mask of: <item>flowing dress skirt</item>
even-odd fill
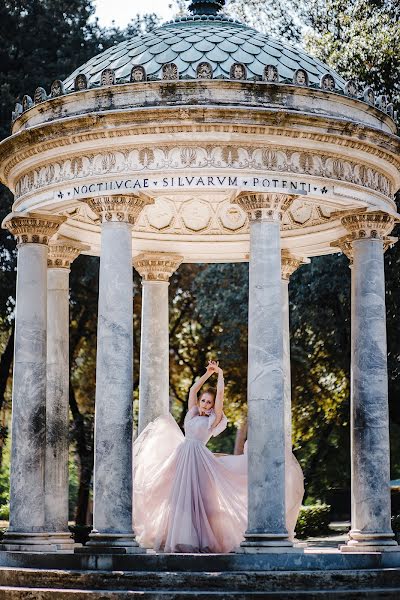
[[[242,541],[247,521],[247,491],[246,456],[216,456],[208,450],[202,441],[185,438],[172,416],[160,417],[148,425],[134,443],[134,528],[138,542],[145,547],[166,552],[202,552],[223,553],[232,551]]]

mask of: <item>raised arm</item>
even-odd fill
[[[194,383],[190,389],[189,394],[188,406],[189,410],[195,406],[197,402],[197,394],[203,385],[216,370],[215,361],[209,361],[206,372]]]
[[[224,390],[224,382],[223,371],[219,366],[218,368],[217,374],[218,372],[217,390],[214,407],[214,411],[216,415],[216,418],[214,422],[213,427],[214,428],[219,424],[222,418],[223,414]]]

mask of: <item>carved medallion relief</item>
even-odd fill
[[[225,235],[248,232],[248,218],[244,211],[237,205],[231,204],[230,199],[221,195],[194,197],[183,195],[179,199],[165,196],[157,197],[155,203],[144,208],[134,226],[134,231],[145,232],[156,232],[174,234],[208,234]],[[300,199],[295,201],[289,210],[285,212],[282,224],[282,230],[298,229],[327,222],[333,209],[317,205]],[[100,224],[97,216],[84,201],[64,211],[65,215],[78,221],[93,225]]]

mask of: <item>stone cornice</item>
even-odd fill
[[[281,274],[282,280],[289,281],[291,276],[301,265],[308,264],[311,260],[296,257],[288,252],[287,250],[283,250],[281,254]]]
[[[144,207],[155,202],[154,200],[144,194],[128,195],[104,196],[93,198],[89,198],[85,200],[89,206],[100,218],[102,222],[125,222],[133,225],[136,219]]]
[[[70,269],[71,263],[78,257],[81,252],[90,250],[90,246],[71,239],[61,237],[49,242],[48,265],[49,268],[57,268]]]
[[[87,115],[66,120],[62,119],[56,122],[20,132],[0,143],[0,162],[4,162],[2,178],[6,181],[11,170],[19,163],[42,153],[65,147],[71,148],[84,142],[104,140],[124,137],[138,139],[137,136],[185,133],[226,133],[242,135],[273,135],[282,138],[308,140],[320,143],[333,144],[339,148],[348,148],[364,152],[380,158],[397,167],[400,166],[399,152],[400,148],[400,138],[373,128],[344,120],[328,119],[314,115],[310,118],[277,110],[241,109],[234,110],[227,108],[222,111],[218,109],[200,107],[187,109],[185,115],[181,116],[182,110],[139,111],[135,113],[135,122],[132,124],[132,113],[99,115]]]
[[[34,106],[20,115],[12,130],[17,131],[22,127],[30,127],[46,120],[59,120],[61,114],[71,117],[82,113],[82,102],[87,112],[94,113],[100,105],[103,113],[111,111],[116,107],[121,110],[132,108],[138,110],[144,106],[154,108],[163,108],[168,104],[178,107],[183,104],[190,104],[194,96],[199,106],[212,104],[229,106],[236,105],[240,108],[247,104],[252,108],[259,106],[270,106],[296,112],[312,107],[312,114],[330,114],[337,106],[341,105],[340,115],[355,111],[359,114],[354,120],[361,123],[366,114],[372,116],[377,121],[384,122],[395,131],[393,120],[384,112],[357,99],[333,91],[329,92],[305,86],[295,86],[281,83],[202,79],[204,80],[175,80],[172,91],[170,83],[160,81],[127,83],[106,87],[93,88],[53,98],[49,98],[38,107]],[[318,111],[314,108],[318,103]],[[331,110],[323,110],[329,106]],[[38,122],[38,117],[43,120]]]
[[[17,213],[13,212],[6,216],[2,223],[2,228],[6,229],[16,237],[18,244],[33,243],[47,245],[50,239],[58,230],[61,224],[66,221],[66,217],[62,216],[31,212],[32,213]]]
[[[247,213],[251,221],[281,221],[283,213],[289,209],[296,196],[277,193],[260,193],[242,192],[231,201]]]
[[[143,281],[161,281],[168,282],[171,276],[178,268],[183,261],[184,257],[180,255],[158,252],[147,252],[141,254],[135,258],[133,262],[134,268],[138,271],[141,276]]]

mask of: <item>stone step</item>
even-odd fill
[[[135,590],[124,591],[116,590],[50,589],[48,588],[8,587],[0,586],[0,600],[136,600],[252,600],[262,600],[266,599],[285,600],[319,600],[323,598],[327,600],[378,600],[382,599],[389,600],[399,600],[399,588],[385,588],[338,590],[340,591],[328,590],[311,591],[306,590],[290,591],[261,591],[257,592],[249,591],[205,591],[155,590],[151,591]]]
[[[59,570],[0,568],[0,587],[5,588],[34,588],[81,590],[95,591],[100,590],[128,591],[139,590],[152,592],[161,591],[166,592],[178,589],[182,592],[195,592],[224,593],[229,589],[231,593],[249,592],[292,592],[305,590],[344,591],[353,589],[396,589],[400,598],[400,569],[357,570],[347,571],[269,571],[189,572],[156,571],[158,572],[138,571],[112,572],[108,571],[75,571]]]

